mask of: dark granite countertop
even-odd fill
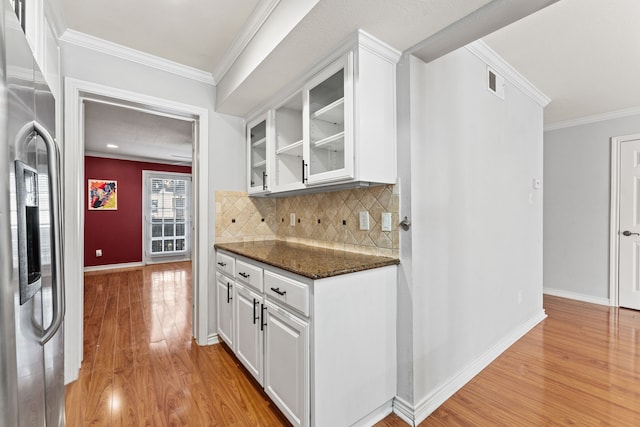
[[[275,240],[268,241],[227,243],[215,244],[215,248],[239,255],[312,279],[319,279],[381,267],[400,264],[398,259],[323,248]]]

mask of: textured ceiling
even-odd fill
[[[184,164],[191,164],[192,154],[192,122],[143,112],[128,108],[92,101],[85,101],[85,154],[103,157],[124,158],[134,160],[156,161],[161,163]],[[106,144],[114,144],[119,147],[115,149],[108,148]]]
[[[640,106],[640,28],[638,22],[640,18],[640,0],[562,0],[561,1],[492,34],[482,39],[510,64],[544,93],[553,100],[545,109],[545,126],[553,124]]]

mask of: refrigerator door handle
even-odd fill
[[[41,137],[45,144],[47,152],[49,175],[48,173],[50,197],[50,212],[53,235],[52,242],[52,264],[53,316],[51,324],[43,333],[40,342],[44,346],[56,333],[62,324],[65,311],[65,303],[63,265],[63,250],[61,229],[60,190],[59,184],[60,174],[59,151],[56,143],[45,127],[36,121],[33,121],[33,130]]]

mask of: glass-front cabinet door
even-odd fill
[[[353,104],[353,53],[349,53],[316,76],[305,87],[303,94],[305,98],[304,127],[305,134],[304,157],[306,162],[303,179],[309,185],[334,181],[353,177]]]
[[[303,99],[302,92],[298,92],[275,109],[274,118],[275,140],[275,158],[273,168],[273,181],[274,191],[287,191],[304,188],[303,171],[305,164],[303,157]]]
[[[249,193],[253,194],[266,193],[269,191],[269,181],[270,165],[268,159],[270,145],[268,115],[267,113],[248,125],[247,130],[248,152],[248,183]]]

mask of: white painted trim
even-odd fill
[[[618,269],[619,263],[619,217],[620,183],[620,159],[621,143],[640,139],[640,134],[625,135],[611,138],[611,150],[610,201],[610,222],[609,257],[609,305],[617,307],[619,304],[619,296],[618,283],[619,273]]]
[[[209,142],[209,126],[208,109],[150,96],[67,77],[65,81],[65,131],[63,149],[65,190],[64,195],[65,217],[65,266],[67,311],[65,325],[65,384],[77,379],[82,359],[83,325],[83,308],[84,210],[84,127],[83,101],[85,97],[98,96],[122,101],[123,104],[134,103],[148,107],[151,114],[154,110],[167,111],[189,118],[196,118],[194,149],[196,161],[193,166],[194,222],[198,231],[194,236],[193,251],[193,288],[194,310],[193,333],[199,345],[206,345],[208,341],[208,244],[209,228],[208,224]]]
[[[606,298],[602,298],[578,293],[571,292],[563,290],[548,288],[543,288],[543,294],[574,300],[589,303],[610,306],[610,300]]]
[[[221,342],[217,333],[216,333],[209,335],[207,341],[207,345],[213,345],[217,344]]]
[[[386,43],[374,37],[362,29],[357,30],[356,45],[394,64],[398,63],[401,57],[402,53]]]
[[[543,108],[552,100],[538,89],[485,43],[480,39],[465,46],[466,49],[488,65],[495,69],[495,71],[524,93],[531,98]]]
[[[242,29],[237,35],[216,66],[213,71],[213,78],[215,82],[220,82],[228,71],[248,45],[280,2],[280,0],[261,0],[252,12]]]
[[[211,73],[143,52],[114,43],[70,29],[67,29],[59,39],[66,43],[86,48],[144,65],[153,68],[178,75],[182,77],[209,84],[215,85],[216,83]]]
[[[414,410],[411,404],[406,401],[398,396],[394,398],[393,408],[393,412],[405,422],[410,426],[415,427],[416,425],[413,420],[414,420]]]
[[[365,427],[372,426],[384,419],[387,415],[391,414],[393,407],[393,399],[390,400],[377,408],[359,420],[352,424],[352,427]]]
[[[92,266],[84,267],[84,272],[106,271],[109,270],[131,268],[131,269],[136,268],[143,268],[143,262],[129,262],[131,263],[108,264],[104,265]]]
[[[399,398],[396,398],[397,414],[406,421],[410,420],[409,424],[418,425],[448,399],[485,368],[512,345],[547,317],[543,309],[541,311],[525,322],[503,338],[488,350],[466,366],[437,389],[423,398],[419,403],[413,406]]]
[[[612,120],[636,115],[640,115],[640,106],[615,111],[574,119],[559,122],[547,125],[544,126],[544,131],[551,131],[571,127],[595,123],[608,120]]]
[[[179,166],[190,166],[193,164],[189,161],[181,161],[177,160],[174,162],[170,162],[165,159],[156,159],[151,157],[147,157],[127,155],[120,155],[116,153],[108,153],[89,151],[85,151],[85,156],[101,158],[117,159],[122,160],[134,161],[138,162],[151,163]]]

